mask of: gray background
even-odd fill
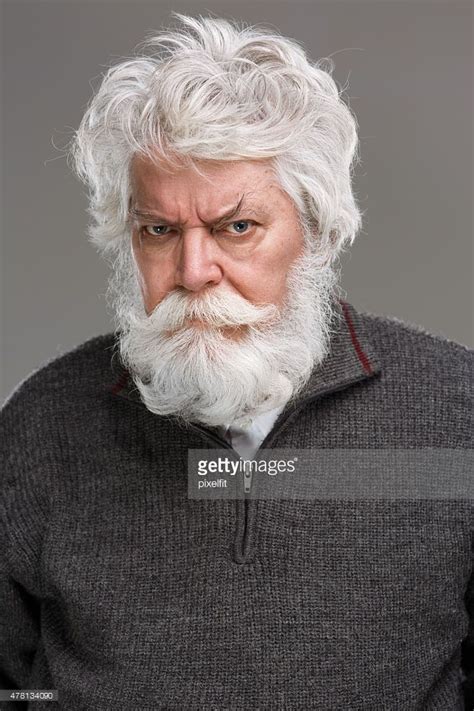
[[[426,0],[406,2],[393,0],[310,2],[241,1],[170,2],[67,1],[3,1],[2,8],[2,249],[1,398],[34,369],[52,357],[97,334],[112,330],[104,299],[108,269],[84,236],[87,222],[85,190],[69,171],[62,149],[71,138],[102,71],[121,57],[129,54],[146,33],[171,21],[170,10],[216,15],[272,25],[303,43],[314,59],[331,55],[336,63],[335,78],[342,85],[359,122],[362,164],[358,166],[354,189],[365,212],[364,227],[352,249],[343,259],[346,296],[357,308],[397,317],[471,346],[473,342],[472,291],[472,4],[468,2]]]

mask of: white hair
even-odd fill
[[[302,224],[309,228],[310,248],[326,260],[334,260],[346,243],[352,243],[361,225],[361,213],[356,204],[351,186],[352,168],[358,148],[356,120],[344,101],[331,74],[334,65],[330,59],[311,63],[303,50],[296,42],[264,28],[245,26],[222,19],[195,17],[174,13],[183,24],[178,29],[163,31],[142,44],[143,53],[110,68],[92,99],[72,143],[71,153],[76,171],[89,188],[91,224],[88,229],[91,239],[104,256],[115,255],[130,237],[129,206],[131,161],[136,153],[154,160],[159,156],[172,163],[178,161],[191,165],[198,159],[222,160],[271,159],[279,183],[296,205]]]

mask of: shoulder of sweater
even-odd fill
[[[5,530],[13,530],[16,541],[28,538],[25,546],[14,544],[11,549],[12,560],[21,557],[20,552],[28,552],[25,564],[20,566],[26,579],[33,575],[34,566],[29,563],[34,557],[33,551],[39,551],[41,535],[49,508],[56,495],[57,483],[68,469],[62,460],[64,455],[67,459],[70,433],[79,424],[93,420],[93,416],[100,421],[103,413],[97,411],[106,401],[104,385],[112,380],[111,364],[115,340],[114,334],[110,333],[92,338],[59,356],[52,358],[34,371],[15,388],[0,410],[0,535],[4,541]]]
[[[364,311],[357,311],[358,317],[372,345],[379,357],[383,368],[392,366],[406,369],[407,367],[443,370],[448,373],[461,375],[471,371],[474,365],[474,350],[465,345],[429,331],[420,325],[406,321],[394,316],[377,314]]]
[[[111,368],[112,358],[115,351],[115,341],[114,332],[93,337],[73,348],[44,362],[15,387],[4,403],[0,411],[0,422],[17,412],[24,419],[28,419],[28,413],[36,417],[42,412],[50,412],[55,406],[76,404],[78,400],[95,396],[104,389],[104,385],[111,382],[113,376]]]
[[[366,382],[359,395],[366,393],[368,403],[375,404],[377,415],[372,417],[374,422],[381,420],[388,431],[402,433],[400,442],[411,442],[413,446],[428,446],[473,448],[472,432],[474,377],[474,351],[466,346],[442,336],[431,333],[427,329],[392,316],[357,311],[355,321],[380,366],[380,370],[375,377]]]

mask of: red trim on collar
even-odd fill
[[[353,322],[350,315],[347,303],[341,300],[340,301],[344,316],[346,320],[349,330],[353,346],[360,361],[364,369],[368,374],[372,374],[373,369],[369,359],[365,352],[363,351],[358,339]]]
[[[126,384],[128,380],[129,374],[126,370],[124,373],[122,373],[116,383],[110,388],[110,392],[113,394],[117,394],[123,389]]]

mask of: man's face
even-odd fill
[[[133,218],[131,240],[119,252],[108,293],[114,304],[120,337],[120,354],[149,410],[159,415],[176,415],[185,420],[213,426],[242,422],[281,405],[300,390],[327,351],[333,309],[331,294],[337,278],[330,264],[320,265],[318,254],[309,249],[310,239],[317,239],[306,226],[301,228],[294,204],[280,188],[268,161],[198,162],[199,171],[188,168],[170,170],[137,157],[132,164],[132,193],[129,209]]]
[[[145,309],[149,315],[170,292],[180,287],[193,296],[211,290],[231,292],[254,304],[270,303],[280,307],[285,297],[287,276],[290,266],[303,250],[303,237],[295,206],[278,184],[269,161],[196,162],[200,173],[191,168],[170,169],[160,168],[148,159],[136,157],[132,164],[132,196],[130,209],[133,217],[132,241],[134,258],[138,268]]]

